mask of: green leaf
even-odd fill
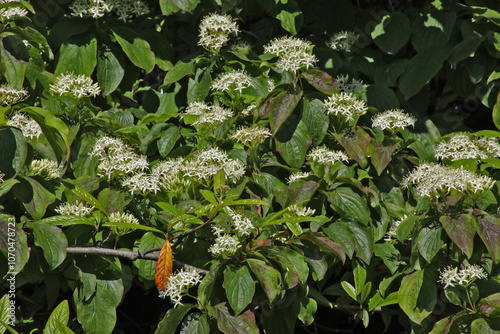
[[[367,104],[372,107],[376,108],[380,111],[388,110],[395,108],[399,108],[400,104],[398,99],[394,91],[388,87],[381,84],[376,83],[369,85],[366,92],[367,100]]]
[[[63,262],[66,257],[66,250],[68,246],[68,242],[63,232],[56,226],[37,221],[28,224],[28,227],[32,228],[35,239],[35,244],[43,249],[43,254],[51,270],[55,269]]]
[[[462,60],[471,57],[473,57],[480,44],[483,42],[484,38],[480,36],[475,35],[470,37],[455,45],[451,50],[450,56],[448,58],[448,62],[454,67]]]
[[[169,85],[178,81],[184,77],[188,75],[194,74],[193,70],[194,70],[195,59],[190,59],[188,60],[180,60],[176,63],[172,69],[167,72],[164,79],[164,85]]]
[[[345,263],[346,258],[345,253],[343,249],[340,245],[335,242],[324,237],[318,236],[313,235],[309,233],[307,233],[300,236],[300,239],[308,240],[320,247],[320,249],[326,252],[335,254],[337,256],[342,260],[342,263]]]
[[[398,240],[402,243],[404,243],[405,239],[406,239],[413,228],[416,222],[422,218],[421,216],[412,215],[403,219],[397,229],[396,234],[398,238]]]
[[[487,248],[495,263],[500,263],[500,219],[490,215],[476,217],[477,231]]]
[[[307,201],[311,199],[319,186],[318,182],[312,181],[304,181],[300,180],[293,183],[287,187],[286,192],[287,197],[286,200],[286,205],[287,207],[291,205]]]
[[[61,215],[57,216],[54,216],[42,219],[36,221],[45,224],[67,226],[83,224],[84,225],[95,226],[95,224],[93,220],[92,219],[78,216],[66,215]]]
[[[0,44],[0,52],[2,63],[6,64],[5,65],[5,71],[1,74],[5,74],[4,75],[7,80],[7,82],[13,85],[17,88],[21,88],[23,85],[27,64],[24,62],[17,59],[8,52],[3,46],[3,44]]]
[[[392,155],[399,145],[397,143],[389,146],[385,146],[380,143],[372,141],[370,144],[369,150],[371,158],[372,165],[374,166],[376,170],[378,175],[380,176],[387,166],[388,166],[392,159]]]
[[[88,77],[91,76],[97,63],[97,39],[91,34],[83,34],[70,37],[67,42],[62,45],[60,49],[54,74],[57,76],[69,72],[73,72],[78,75],[82,74]]]
[[[168,155],[175,145],[177,141],[180,137],[180,133],[179,128],[175,127],[176,126],[172,126],[165,129],[167,130],[162,131],[162,133],[157,143],[158,149],[158,151],[162,157],[166,157]]]
[[[10,219],[7,221],[0,220],[0,250],[2,250],[4,254],[12,254],[14,263],[9,265],[8,271],[17,274],[22,270],[30,257],[29,248],[27,242],[27,238],[25,233],[22,229],[15,226],[15,221]],[[14,251],[12,253],[12,246],[14,247]]]
[[[494,104],[492,115],[493,121],[495,125],[499,130],[500,128],[500,91],[498,95],[497,94],[497,99],[495,105]]]
[[[374,254],[379,258],[381,258],[384,263],[389,269],[392,275],[394,275],[402,261],[401,260],[401,255],[399,251],[394,247],[394,245],[388,242],[385,242],[381,244],[374,244]]]
[[[246,261],[253,273],[256,277],[269,300],[272,303],[275,298],[280,291],[279,285],[279,279],[280,275],[278,271],[271,266],[267,264],[263,261],[251,258],[247,258]]]
[[[329,124],[329,118],[325,113],[323,104],[320,100],[316,99],[304,98],[302,101],[302,117],[301,119],[307,127],[308,131],[311,136],[312,141],[312,145],[316,146],[322,143],[325,136],[326,136]]]
[[[18,174],[23,167],[26,161],[28,149],[26,140],[21,130],[13,127],[2,127],[0,130],[0,156],[2,157],[0,160],[0,171],[5,174],[4,179],[5,180],[13,178]]]
[[[410,36],[410,22],[406,14],[402,13],[395,13],[393,14],[385,15],[382,19],[379,24],[377,24],[371,34],[372,39],[379,48],[386,53],[392,55],[396,54],[408,41]]]
[[[330,95],[338,91],[338,86],[335,80],[327,73],[321,70],[315,69],[308,69],[310,70],[303,71],[300,76],[304,78],[311,85],[319,91],[325,94]]]
[[[125,66],[123,57],[116,46],[116,45],[108,43],[102,43],[98,50],[97,77],[100,89],[103,96],[106,96],[115,91],[123,79],[125,71]]]
[[[430,275],[429,272],[422,270],[418,270],[411,274],[406,276],[402,279],[401,286],[399,290],[399,304],[402,309],[414,323],[420,324],[428,316],[432,313],[437,300],[437,290],[435,284],[435,278]]]
[[[220,303],[222,304],[215,305],[214,308],[215,317],[217,321],[218,328],[225,334],[258,334],[259,332],[258,328],[254,321],[250,319],[243,314],[237,317],[230,315],[228,310],[224,303]]]
[[[274,246],[272,247],[260,247],[259,249],[266,253],[268,257],[277,262],[280,266],[285,275],[285,281],[288,288],[292,288],[296,286],[299,282],[305,283],[309,274],[309,269],[302,255],[292,250],[285,247],[277,246],[279,247]]]
[[[143,36],[137,31],[127,27],[121,26],[114,26],[112,29],[114,35],[125,53],[133,64],[143,69],[148,73],[152,71],[155,65],[155,57],[148,42],[144,40]]]
[[[412,27],[412,37],[411,41],[413,46],[418,53],[426,49],[446,45],[452,33],[456,18],[456,13],[453,11],[434,11],[436,12],[431,12],[420,14],[420,16],[414,20]]]
[[[281,22],[281,26],[292,35],[296,35],[298,31],[299,31],[303,24],[304,20],[302,12],[300,8],[294,0],[289,0],[286,2],[282,2],[277,8],[278,13],[276,17]]]
[[[55,201],[56,198],[54,194],[45,188],[36,180],[28,176],[19,177],[21,182],[13,187],[13,191],[17,198],[20,199],[23,205],[30,215],[36,220],[41,219],[44,215],[48,206]]]
[[[485,315],[489,317],[496,317],[500,316],[500,293],[495,293],[483,298],[480,302],[481,306],[480,307],[480,312]]]
[[[419,252],[423,256],[426,261],[430,263],[434,257],[436,255],[443,245],[442,234],[442,226],[436,222],[432,221],[421,228],[421,229],[417,237],[417,244]]]
[[[154,334],[175,334],[178,326],[182,320],[186,315],[195,305],[191,304],[185,304],[175,308],[171,308],[165,315],[163,319],[158,323],[158,326]]]
[[[347,254],[351,259],[355,249],[355,240],[353,231],[349,227],[346,223],[342,222],[336,222],[331,224],[327,227],[322,227],[323,231],[333,240],[338,243]]]
[[[99,201],[93,196],[82,188],[78,186],[75,186],[72,190],[73,194],[74,193],[87,203],[104,213],[106,213],[105,209]]]
[[[131,229],[135,230],[135,229],[139,230],[143,230],[161,233],[162,234],[164,234],[164,232],[160,230],[153,227],[141,225],[141,224],[128,223],[120,222],[114,222],[108,221],[102,226],[109,227],[117,227]]]
[[[200,68],[197,69],[194,77],[190,77],[188,81],[188,86],[187,97],[188,103],[203,101],[208,95],[212,86],[212,79],[210,74],[212,71],[213,65],[212,65],[202,69]]]
[[[471,334],[494,334],[499,332],[497,331],[492,329],[489,325],[485,318],[480,318],[473,321],[472,322],[470,326],[471,328]]]
[[[357,127],[353,130],[345,134],[334,134],[335,139],[343,146],[346,151],[347,155],[352,159],[356,160],[363,169],[368,165],[368,156],[367,158],[369,144],[372,139],[370,135],[364,131],[361,127]]]
[[[165,236],[159,237],[151,232],[146,232],[141,238],[138,243],[138,248],[134,247],[134,251],[143,252],[156,248],[160,248],[164,245],[165,241]],[[154,280],[154,276],[156,265],[156,261],[144,260],[140,259],[133,262],[134,266],[137,268],[139,276],[147,280]],[[159,250],[152,254],[159,254]]]
[[[307,326],[311,325],[314,321],[314,314],[316,313],[317,309],[317,303],[314,299],[306,297],[300,299],[300,310],[298,315],[298,319],[305,325]]]
[[[0,300],[0,321],[3,323],[9,323],[9,317],[10,305],[10,300],[8,294],[5,294]],[[0,334],[6,333],[5,332],[6,328],[0,323]]]
[[[343,281],[342,280],[341,285],[345,291],[353,300],[357,301],[357,297],[355,288],[348,282],[347,281]]]
[[[302,96],[302,92],[293,92],[283,91],[276,96],[272,101],[270,105],[270,124],[273,134],[277,133],[281,126],[288,118],[296,107],[300,100]]]
[[[205,189],[201,189],[200,192],[205,199],[209,202],[214,205],[218,205],[219,203],[214,193],[210,191]]]
[[[366,225],[370,222],[370,211],[367,204],[366,199],[360,195],[352,189],[348,187],[339,187],[334,190],[327,193],[327,197],[333,209],[338,213],[345,219],[354,219]]]
[[[355,241],[355,247],[357,256],[367,264],[369,264],[373,253],[373,236],[371,231],[369,227],[355,221],[348,221],[347,224],[353,233]]]
[[[448,235],[453,241],[467,256],[469,259],[472,255],[473,249],[473,241],[476,230],[473,217],[468,214],[462,214],[458,216],[441,216],[439,219]]]
[[[20,110],[22,112],[26,112],[39,124],[59,163],[69,159],[70,149],[68,138],[69,131],[67,125],[60,119],[47,110],[36,107],[28,107]]]
[[[109,213],[118,212],[123,212],[124,208],[133,200],[133,196],[128,193],[123,191],[113,190],[109,188],[104,188],[99,194],[97,200],[102,206],[105,212]]]
[[[180,334],[209,334],[210,330],[207,313],[190,313],[189,319],[185,319],[181,329]]]
[[[42,334],[59,334],[60,332],[57,327],[57,322],[65,327],[69,320],[69,314],[70,314],[68,302],[67,300],[64,300],[53,310],[47,321],[44,329]]]
[[[399,295],[398,291],[394,292],[390,294],[385,298],[382,297],[379,291],[377,291],[377,292],[370,300],[368,306],[368,310],[369,312],[373,311],[376,307],[381,307],[396,304],[400,303],[399,302]]]
[[[236,268],[232,266],[228,266],[224,271],[224,281],[223,286],[226,292],[226,295],[230,305],[236,315],[239,315],[247,306],[252,301],[255,291],[255,282],[253,279],[247,266],[243,266]]]
[[[307,128],[304,122],[300,121],[297,125],[290,122],[285,122],[286,126],[282,127],[276,134],[275,138],[276,144],[276,149],[287,163],[290,166],[296,168],[300,168],[304,163],[307,150],[311,144],[312,140]]]
[[[400,76],[400,90],[406,99],[408,99],[416,94],[440,71],[443,63],[450,54],[450,49],[446,46],[434,46],[419,52],[412,58],[410,60],[407,66],[407,70]]]

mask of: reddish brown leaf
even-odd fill
[[[327,73],[323,71],[315,69],[305,71],[300,75],[303,77],[314,87],[321,92],[330,95],[334,93],[338,88],[336,81]]]
[[[337,141],[343,146],[346,151],[347,155],[351,158],[357,161],[360,166],[364,168],[368,165],[368,160],[367,156],[369,144],[372,139],[370,135],[361,128],[357,127],[356,129],[349,131],[343,134],[334,134]]]
[[[168,238],[167,238],[161,250],[158,258],[157,265],[155,271],[155,282],[158,290],[165,290],[167,283],[172,272],[173,264],[173,260],[171,247]]]
[[[441,216],[439,219],[448,235],[453,241],[467,256],[469,259],[472,255],[473,249],[473,241],[476,230],[474,223],[473,216],[466,214],[452,217],[450,216]]]

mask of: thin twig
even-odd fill
[[[96,255],[116,257],[126,259],[133,261],[140,259],[149,260],[158,260],[158,254],[146,253],[147,252],[141,253],[133,251],[119,250],[107,248],[87,247],[67,247],[67,254],[79,254]],[[209,271],[186,264],[177,260],[173,260],[174,266],[180,268],[185,268],[187,269],[192,268],[205,275],[209,273]]]

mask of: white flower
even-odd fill
[[[137,218],[136,218],[131,214],[115,212],[114,212],[109,215],[109,222],[112,223],[120,223],[139,224],[139,222]],[[120,236],[123,235],[133,232],[135,230],[134,228],[124,227],[113,227],[114,230],[116,234]]]
[[[181,305],[182,297],[190,288],[198,284],[201,280],[201,276],[199,272],[191,267],[186,270],[182,269],[169,277],[165,290],[159,292],[159,297],[162,298],[169,296],[170,300],[174,303],[174,307]]]
[[[145,1],[137,0],[114,0],[113,3],[114,7],[113,11],[117,14],[119,19],[125,22],[134,16],[140,16],[145,15],[149,13],[149,7]]]
[[[239,214],[228,208],[229,214],[232,220],[232,223],[234,227],[235,233],[240,236],[248,236],[255,228],[249,218],[243,216],[243,215]]]
[[[187,115],[198,116],[196,120],[192,125],[197,125],[204,126],[212,130],[213,130],[224,121],[233,116],[233,112],[229,109],[218,106],[212,106],[203,102],[194,102],[189,104],[184,113]]]
[[[67,94],[77,98],[81,98],[87,96],[94,96],[100,94],[100,89],[97,82],[94,84],[92,79],[83,75],[76,75],[73,73],[65,73],[67,74],[62,74],[56,78],[56,81],[52,84],[50,84],[50,90],[55,93],[61,95]]]
[[[39,160],[33,160],[30,167],[31,171],[34,175],[39,175],[43,177],[47,180],[55,179],[60,177],[61,169],[58,165],[56,161],[45,159]]]
[[[184,169],[184,158],[180,157],[181,158],[170,159],[170,158],[159,163],[152,168],[151,175],[157,178],[160,186],[164,188],[169,191],[172,191],[178,193],[183,192],[186,187],[190,185],[191,181],[185,178],[181,175]]]
[[[269,129],[259,126],[254,126],[250,127],[241,127],[230,137],[250,147],[254,147],[262,143],[267,137],[271,136],[271,132]]]
[[[453,161],[461,159],[473,159],[500,158],[500,144],[497,137],[473,137],[466,133],[460,133],[452,136],[446,140],[444,140],[438,144],[435,150],[435,157],[438,159],[449,159]]]
[[[110,12],[113,8],[114,0],[75,0],[70,6],[73,16],[77,16],[82,18],[85,17],[99,18]]]
[[[36,137],[38,139],[41,134],[42,134],[42,130],[38,123],[34,119],[27,115],[23,113],[18,113],[13,115],[11,119],[7,122],[7,125],[19,128],[23,132],[24,137],[32,139]]]
[[[359,35],[351,31],[340,31],[331,37],[329,43],[328,41],[327,46],[333,50],[338,51],[342,51],[351,52],[351,48],[352,46],[356,41],[359,37]]]
[[[156,194],[160,189],[160,182],[159,178],[155,175],[149,175],[143,172],[141,172],[125,178],[122,182],[122,186],[129,188],[132,194],[136,193],[141,194],[146,194],[150,192],[154,192]]]
[[[239,31],[237,24],[229,14],[221,15],[213,13],[204,17],[200,24],[199,33],[200,41],[199,39],[198,45],[200,45],[210,52],[218,52],[223,45],[229,41],[229,36],[232,32],[237,35]]]
[[[309,172],[304,172],[300,171],[295,173],[294,173],[290,175],[288,181],[289,179],[288,184],[291,184],[296,181],[300,179],[306,178],[312,174]]]
[[[372,119],[372,127],[379,127],[383,130],[387,129],[394,133],[400,131],[409,126],[413,126],[416,121],[414,117],[409,115],[405,113],[400,109],[390,109],[392,110],[387,110],[374,116]]]
[[[0,11],[0,21],[7,21],[15,18],[27,16],[28,12],[25,8],[19,7],[13,7],[9,8],[1,8]],[[0,0],[0,5],[1,5],[9,3],[17,3],[21,1],[19,0]]]
[[[403,181],[406,185],[411,184],[415,185],[417,192],[420,197],[428,197],[433,198],[447,194],[453,190],[462,193],[483,193],[490,189],[496,183],[493,179],[485,175],[479,175],[473,172],[463,169],[463,165],[459,168],[449,167],[434,163],[429,163],[425,162],[414,169]]]
[[[349,159],[345,153],[341,151],[336,151],[330,150],[325,147],[316,147],[309,152],[307,156],[309,161],[315,163],[322,164],[332,167],[337,161],[348,161]]]
[[[194,159],[184,162],[183,171],[187,177],[197,180],[209,180],[218,173],[222,168],[225,172],[226,178],[232,182],[236,182],[245,174],[245,168],[242,162],[238,160],[234,160],[228,157],[227,153],[217,148],[206,148],[203,150],[196,153]]]
[[[66,202],[61,204],[54,210],[61,215],[72,215],[84,217],[90,214],[94,208],[93,206],[87,206],[80,202],[77,204]]]
[[[216,256],[230,256],[234,255],[240,246],[240,244],[237,238],[229,234],[225,234],[220,236],[215,239],[215,243],[208,249],[212,254]]]
[[[349,76],[347,75],[341,75],[336,77],[336,81],[339,91],[340,92],[356,94],[357,93],[365,93],[366,91],[366,85],[364,85],[362,80],[352,79],[350,83],[349,80]]]
[[[355,117],[363,115],[367,112],[368,109],[364,101],[358,100],[353,94],[347,93],[342,93],[338,94],[335,94],[329,97],[326,100],[322,101],[327,113],[329,115],[341,116],[347,120],[353,120]]]
[[[315,214],[316,210],[308,207],[303,207],[296,205],[292,205],[288,207],[288,210],[298,216],[305,217],[309,216],[313,216]]]
[[[285,36],[286,37],[276,38],[267,45],[264,48],[265,53],[270,53],[275,55],[279,58],[276,64],[277,68],[283,71],[290,71],[295,74],[298,70],[305,67],[307,69],[313,66],[317,61],[316,56],[312,54],[313,45],[308,41],[293,37]]]
[[[17,89],[13,86],[15,85],[2,84],[1,86],[0,84],[0,105],[12,105],[22,101],[27,98],[28,94],[27,90],[23,89]]]
[[[440,282],[445,285],[444,288],[446,288],[449,286],[454,287],[455,285],[459,285],[465,287],[469,286],[472,283],[477,279],[486,278],[487,276],[484,270],[480,266],[476,265],[462,265],[460,271],[457,267],[447,266],[444,270],[440,272]]]
[[[251,77],[244,71],[240,71],[226,72],[219,75],[212,83],[211,89],[224,92],[225,91],[229,91],[233,92],[238,91],[241,95],[242,90],[253,85]]]
[[[97,140],[90,155],[98,158],[100,162],[98,166],[98,175],[101,176],[107,175],[109,180],[112,177],[121,177],[143,171],[148,168],[149,164],[145,156],[136,154],[130,147],[122,142],[121,139],[104,136]]]

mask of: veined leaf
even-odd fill
[[[230,305],[236,315],[239,315],[248,305],[252,301],[255,291],[255,282],[251,276],[247,266],[243,265],[242,267],[236,268],[232,266],[227,267],[224,272],[224,281],[223,285]]]
[[[158,290],[162,291],[166,289],[167,283],[172,272],[173,266],[173,259],[172,252],[169,240],[167,238],[160,252],[157,263],[155,273],[155,282]]]

